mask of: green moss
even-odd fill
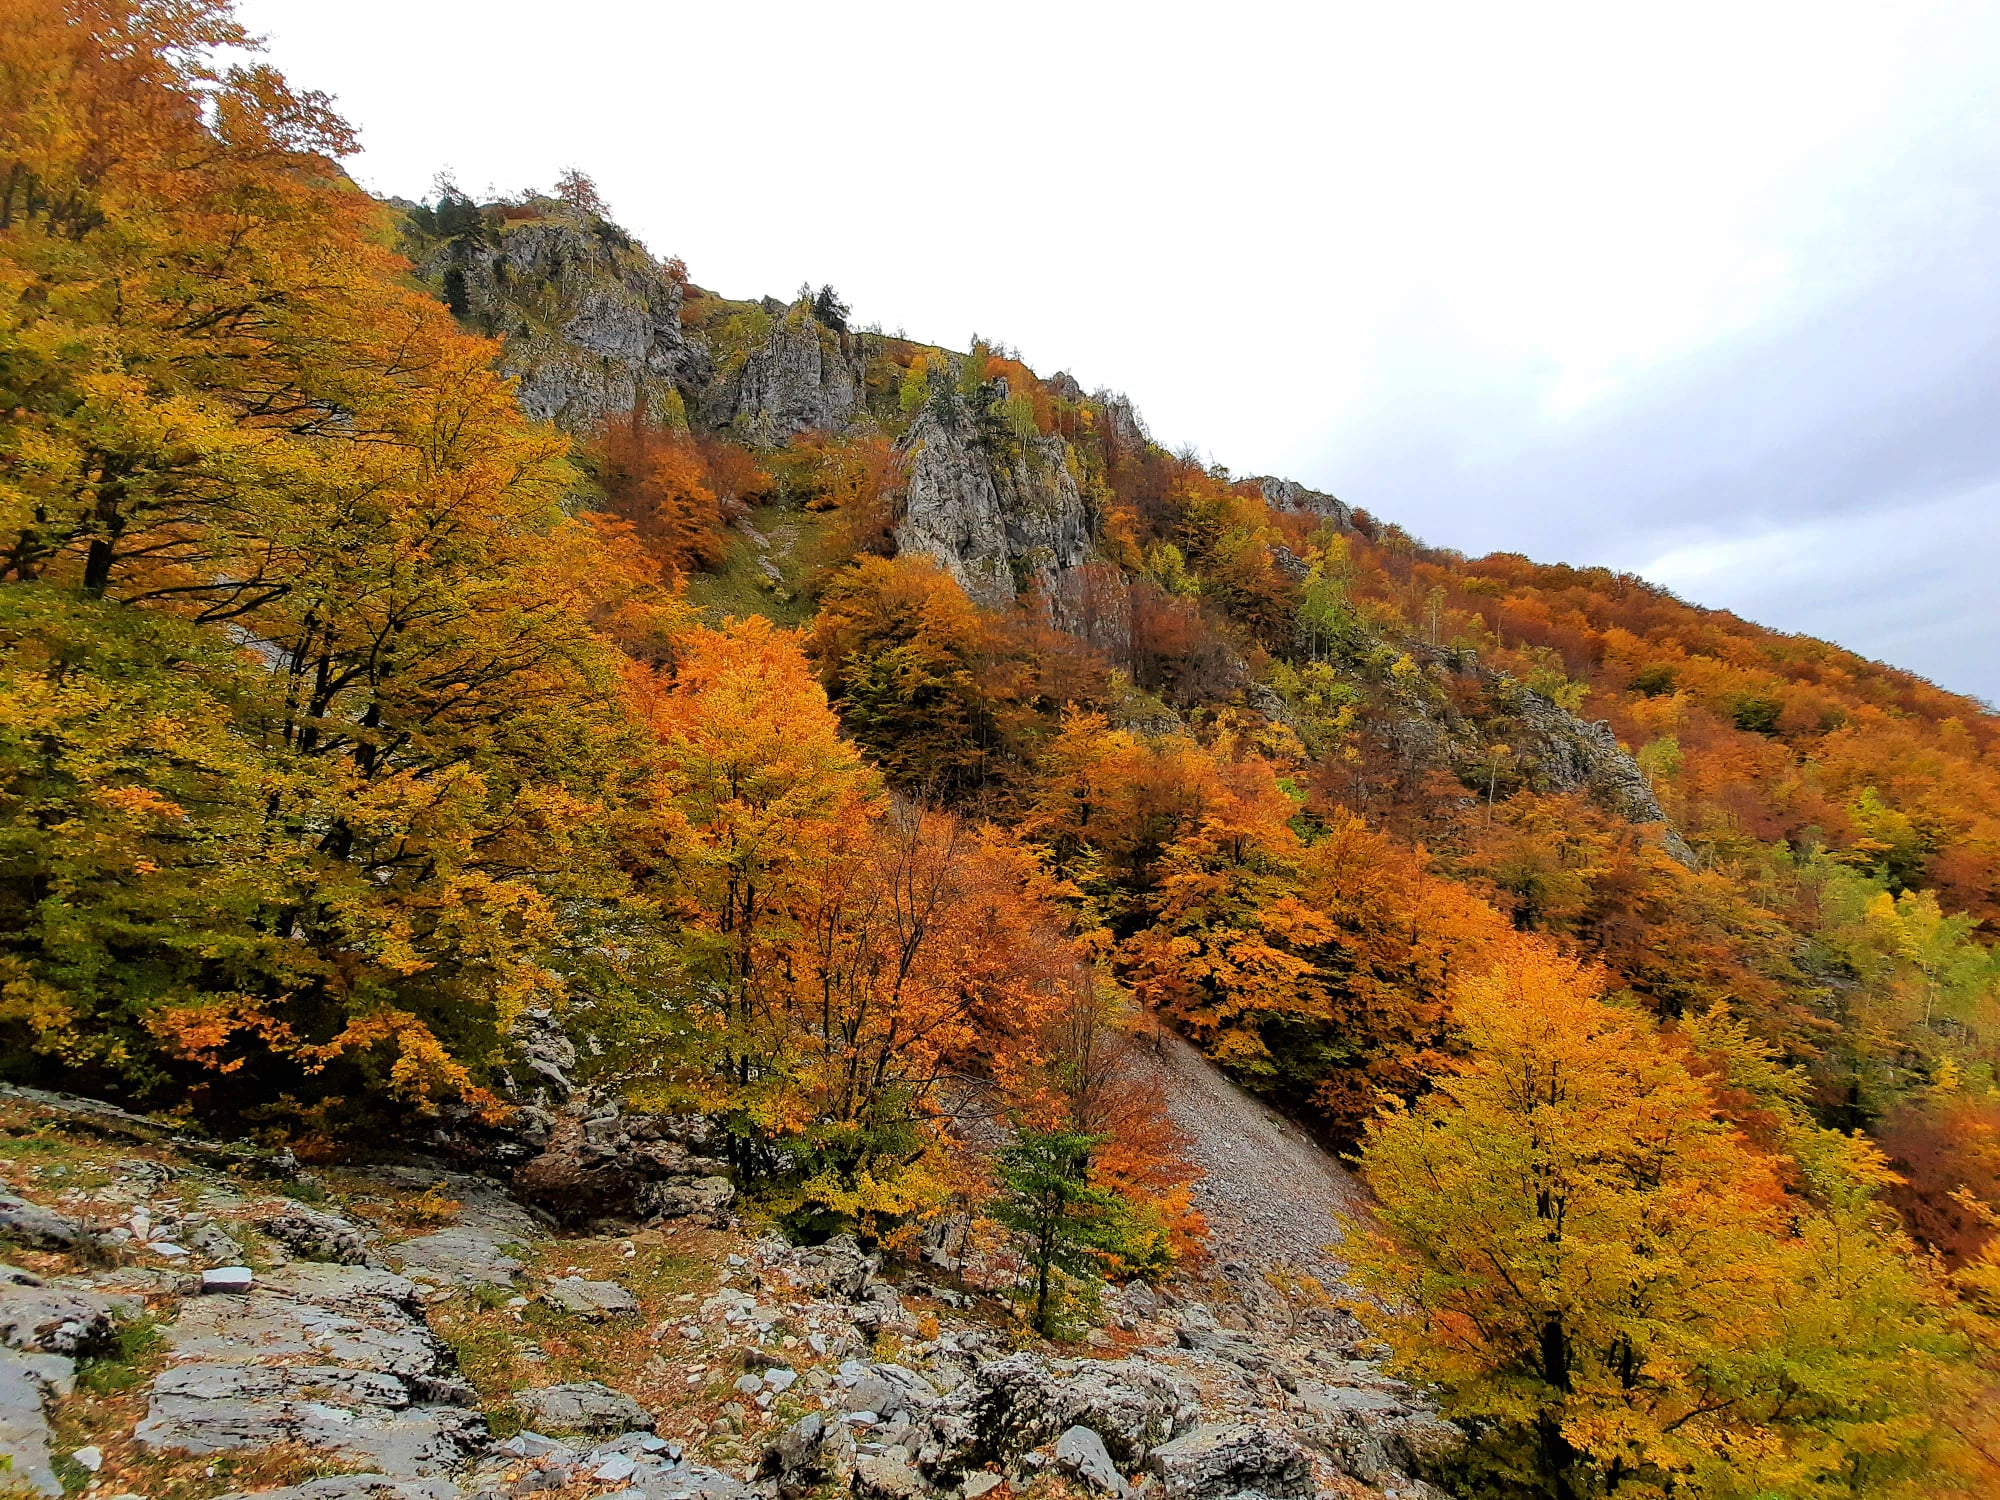
[[[151,1377],[159,1363],[158,1356],[165,1340],[153,1318],[140,1318],[119,1324],[116,1332],[117,1344],[115,1352],[82,1362],[76,1370],[76,1384],[80,1390],[97,1396],[109,1396],[133,1389]]]

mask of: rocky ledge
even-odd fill
[[[1428,1497],[1460,1441],[1419,1396],[1388,1377],[1313,1276],[1277,1277],[1278,1260],[1315,1256],[1311,1213],[1268,1226],[1272,1265],[1225,1262],[1212,1273],[1105,1291],[1102,1322],[1075,1348],[1026,1347],[1002,1297],[1009,1270],[969,1249],[962,1221],[925,1236],[918,1262],[892,1266],[848,1236],[805,1248],[692,1216],[571,1234],[490,1181],[425,1162],[302,1172],[279,1193],[244,1171],[203,1165],[163,1135],[140,1148],[80,1128],[76,1102],[0,1095],[0,1128],[61,1143],[61,1152],[0,1155],[9,1264],[0,1268],[0,1437],[16,1479],[53,1500],[94,1472],[104,1494],[174,1492],[201,1500],[234,1490],[298,1500],[516,1500],[553,1488],[582,1500],[785,1500],[840,1491],[868,1500],[967,1500],[1024,1491],[1190,1500],[1318,1495]],[[1234,1137],[1268,1127],[1219,1097],[1202,1108]],[[1271,1186],[1246,1176],[1254,1202],[1210,1201],[1215,1215],[1270,1213]]]

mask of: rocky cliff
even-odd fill
[[[1332,495],[1312,489],[1296,481],[1272,476],[1256,476],[1248,482],[1258,485],[1266,502],[1275,510],[1318,515],[1332,520],[1343,529],[1351,528],[1353,521],[1352,509]]]
[[[713,366],[705,346],[685,334],[681,324],[682,288],[679,280],[615,226],[552,200],[535,200],[519,219],[490,214],[483,230],[436,240],[413,231],[407,247],[420,275],[468,322],[503,341],[500,369],[519,381],[519,404],[531,415],[577,432],[640,404],[659,413],[682,406],[710,381]]]
[[[1558,790],[1583,790],[1601,807],[1635,824],[1662,826],[1661,847],[1680,864],[1691,869],[1699,863],[1695,852],[1669,821],[1643,771],[1605,724],[1588,722],[1526,686],[1507,681],[1500,689],[1513,715],[1524,728],[1546,783]]]
[[[1024,592],[1039,592],[1061,611],[1072,592],[1065,576],[1085,563],[1091,543],[1088,515],[1062,437],[1006,432],[953,391],[934,393],[901,443],[907,459],[907,487],[895,538],[902,551],[932,556],[947,569],[976,603],[995,608],[1010,606]]]
[[[775,319],[761,344],[749,352],[733,379],[720,379],[704,399],[704,410],[718,426],[730,426],[756,447],[775,446],[807,431],[838,431],[851,425],[862,411],[865,357],[860,336],[824,325],[803,301]]]

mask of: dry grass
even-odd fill
[[[652,1415],[661,1434],[684,1439],[713,1462],[734,1463],[761,1448],[761,1441],[744,1441],[804,1413],[802,1386],[776,1400],[767,1414],[740,1398],[731,1385],[741,1373],[750,1332],[699,1319],[700,1304],[719,1287],[722,1261],[742,1241],[711,1230],[642,1231],[628,1238],[569,1238],[540,1243],[526,1276],[528,1305],[516,1309],[494,1294],[461,1294],[430,1306],[431,1326],[452,1345],[496,1432],[509,1433],[522,1425],[510,1397],[523,1387],[595,1380],[634,1398]],[[596,1321],[555,1310],[531,1296],[534,1284],[570,1275],[621,1283],[640,1303],[640,1315]],[[817,1358],[782,1322],[773,1326],[771,1341],[802,1376]],[[700,1324],[700,1337],[689,1341],[680,1330],[688,1323]]]

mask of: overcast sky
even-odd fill
[[[1031,366],[1130,392],[1162,440],[1193,445],[1240,473],[1281,472],[1324,487],[1440,545],[1626,568],[1773,626],[1820,635],[2000,702],[2000,604],[1989,576],[2000,549],[2000,5],[1523,6],[1050,4],[630,3],[242,0],[242,13],[296,83],[331,91],[363,134],[356,176],[374,191],[420,197],[444,166],[471,192],[544,186],[571,163],[592,173],[621,222],[708,287],[743,297],[832,281],[866,322],[962,348],[975,331],[1018,347]]]

